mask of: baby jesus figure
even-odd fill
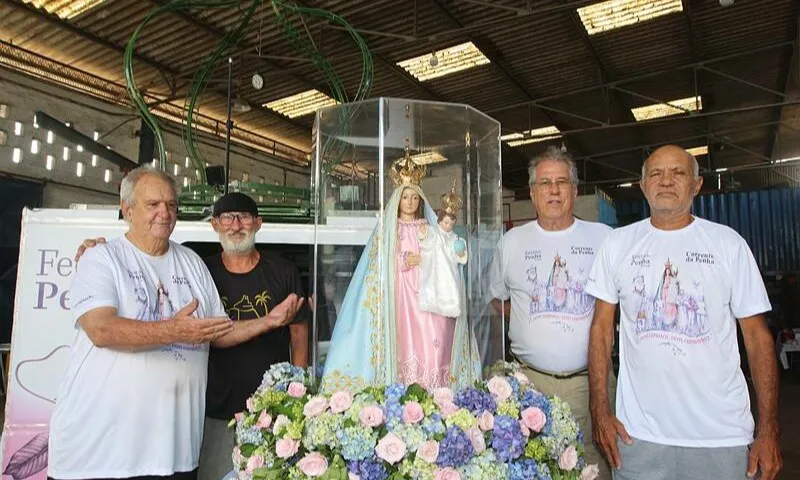
[[[468,255],[465,241],[453,232],[453,228],[457,221],[456,216],[462,200],[455,193],[455,181],[453,188],[441,197],[441,207],[437,212],[438,226],[425,229],[420,236],[420,274],[419,297],[421,310],[457,319],[461,313],[461,298],[462,278],[459,265],[466,264]]]

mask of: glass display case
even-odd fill
[[[323,388],[350,388],[398,381],[432,387],[465,385],[477,379],[485,367],[504,356],[504,322],[493,311],[488,285],[488,270],[502,233],[500,123],[467,105],[384,98],[319,109],[314,128],[312,199],[315,221],[312,278],[314,295],[313,362],[322,379]],[[353,232],[341,241],[330,241],[333,232]],[[347,242],[349,236],[368,240]]]

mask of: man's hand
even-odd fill
[[[617,443],[617,435],[629,446],[633,443],[632,439],[627,432],[624,426],[613,414],[607,412],[603,414],[592,415],[592,420],[593,438],[595,445],[599,447],[601,451],[613,468],[620,469],[622,465],[621,457]]]
[[[99,237],[95,239],[85,239],[81,245],[78,248],[75,255],[74,260],[77,263],[80,257],[85,253],[87,249],[95,247],[98,244],[105,244],[107,240],[103,237]]]
[[[750,449],[748,462],[747,477],[753,479],[760,470],[760,480],[774,480],[782,467],[782,458],[780,450],[779,435],[777,429],[759,431]]]
[[[304,298],[300,298],[295,294],[290,294],[285,300],[271,310],[265,317],[267,323],[271,329],[276,329],[284,326],[288,324],[294,319],[296,314],[303,304],[305,300]]]
[[[198,305],[197,299],[192,299],[189,304],[180,309],[170,321],[170,332],[175,336],[175,341],[193,344],[199,344],[211,342],[227,334],[233,330],[233,322],[227,317],[214,317],[199,319],[192,316]]]

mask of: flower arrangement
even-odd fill
[[[445,388],[430,392],[418,385],[397,384],[369,387],[358,392],[338,391],[330,395],[315,391],[305,370],[285,363],[274,365],[266,372],[261,386],[247,402],[247,411],[238,414],[232,422],[236,429],[236,444],[233,454],[234,473],[242,480],[462,480],[501,479],[594,480],[598,474],[597,466],[586,464],[583,454],[583,438],[567,404],[556,397],[550,398],[537,392],[515,365],[503,363],[497,375],[454,394]]]

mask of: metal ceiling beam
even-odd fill
[[[535,104],[537,93],[531,90],[520,82],[512,73],[510,67],[495,54],[496,49],[482,40],[468,33],[465,33],[467,39],[473,43],[489,60],[494,69],[500,73],[513,87],[530,100],[525,105]],[[448,21],[459,29],[465,29],[464,25],[458,20],[441,0],[428,0]],[[554,125],[561,130],[568,124],[557,120],[549,113],[546,110],[542,109],[541,113]],[[578,141],[573,140],[572,145],[577,150],[584,152],[589,151]]]
[[[800,50],[800,13],[798,13],[794,21],[795,33],[795,42],[791,51],[788,53],[789,57],[785,59],[786,68],[783,73],[783,90],[784,94],[788,93],[791,83],[793,73],[797,74],[796,78],[800,81]],[[779,141],[780,129],[780,125],[776,124],[768,138],[768,144],[766,150],[770,159],[774,159],[775,151]],[[783,111],[783,105],[776,108],[773,114],[773,120],[780,121]]]
[[[24,3],[20,0],[0,0],[7,5],[36,16],[59,28],[63,29],[82,37],[94,43],[101,45],[121,54],[125,53],[125,47],[79,27],[52,14],[47,13],[45,10],[34,7],[32,4]],[[175,70],[160,62],[143,54],[134,53],[134,58],[139,61],[159,71],[163,74],[168,74],[174,78],[177,73]]]
[[[661,76],[683,70],[699,68],[706,65],[751,55],[765,51],[779,48],[783,48],[795,44],[795,40],[790,40],[746,51],[705,60],[694,62],[676,67],[661,70],[619,79],[606,83],[577,89],[567,92],[546,96],[523,102],[508,105],[489,110],[485,113],[494,113],[565,97],[590,92],[596,90]]]

